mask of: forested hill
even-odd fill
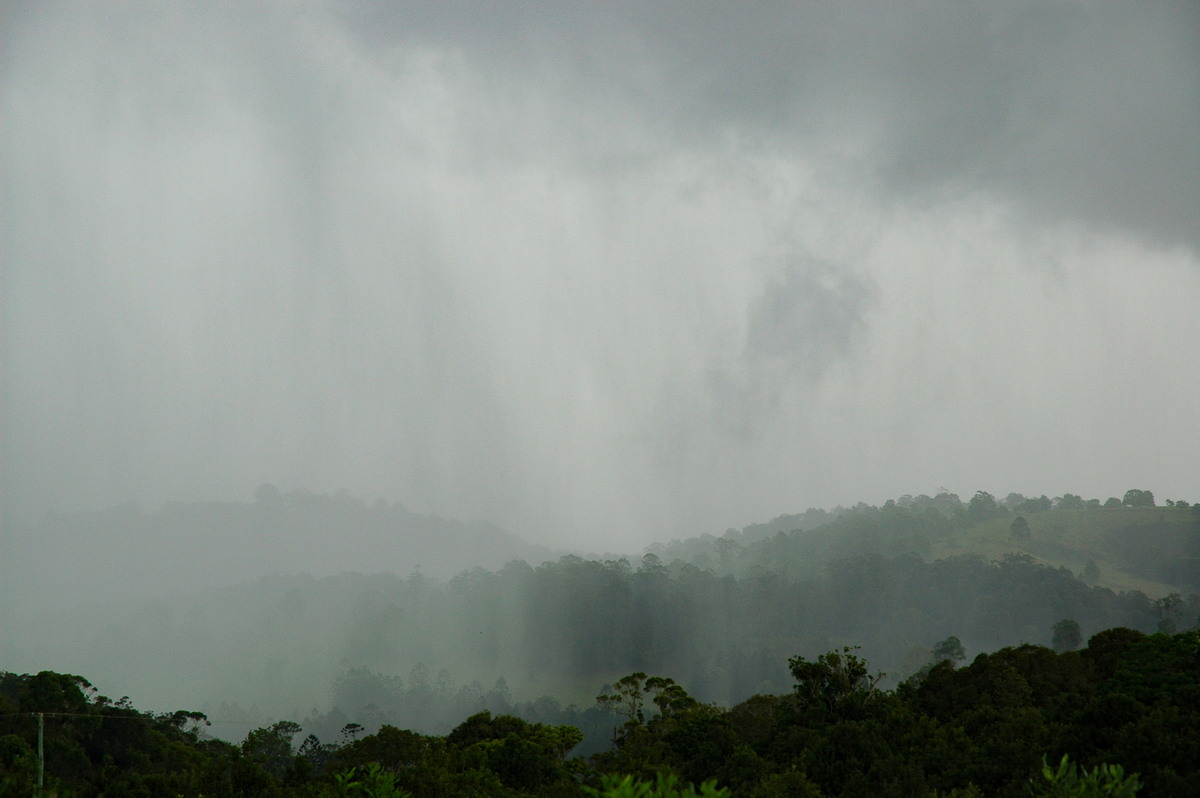
[[[815,509],[734,530],[720,537],[709,535],[652,546],[649,550],[665,562],[680,559],[722,574],[745,576],[761,569],[796,578],[818,577],[830,561],[866,554],[894,557],[915,554],[927,561],[972,555],[991,561],[1014,555],[1031,557],[1037,563],[1070,570],[1091,585],[1122,591],[1140,590],[1152,596],[1200,591],[1200,505],[1175,500],[1157,507],[1150,491],[1130,490],[1123,499],[1086,500],[1076,495],[1028,498],[1013,493],[1001,501],[982,491],[965,503],[949,492],[933,496],[906,496],[877,507],[864,504],[828,511]]]
[[[471,709],[524,707],[555,723],[571,704],[587,706],[595,688],[633,670],[669,674],[685,683],[699,699],[730,705],[753,695],[787,688],[787,659],[856,644],[893,684],[929,663],[939,642],[955,636],[968,655],[1023,643],[1050,644],[1056,627],[1066,620],[1084,637],[1118,625],[1148,633],[1195,628],[1200,615],[1194,566],[1200,545],[1200,517],[1191,505],[1054,508],[1006,508],[983,493],[951,512],[916,501],[847,509],[816,529],[694,541],[629,558],[589,559],[573,555],[532,563],[518,558],[495,570],[476,568],[442,581],[422,572],[312,576],[281,575],[229,589],[183,592],[150,601],[74,609],[37,626],[13,624],[4,642],[4,662],[89,674],[107,693],[130,693],[153,707],[194,706],[236,724],[213,731],[230,739],[268,718],[297,717],[322,730],[350,719],[375,729],[384,722],[441,734]],[[1104,579],[1162,586],[1152,591],[1104,587]]]

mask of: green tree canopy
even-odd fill
[[[847,646],[838,651],[833,651],[819,655],[816,661],[810,661],[801,656],[789,658],[789,670],[796,681],[795,693],[804,705],[819,707],[833,717],[840,717],[862,707],[874,697],[876,685],[884,677],[883,673],[871,674],[866,660],[853,653],[859,648]]]
[[[1153,493],[1148,490],[1131,489],[1126,492],[1121,504],[1131,507],[1151,507],[1155,506],[1155,501]]]

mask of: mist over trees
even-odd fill
[[[756,694],[783,691],[791,681],[787,659],[858,645],[890,686],[933,665],[1024,642],[1069,650],[1099,630],[1119,626],[1148,632],[1190,629],[1200,616],[1200,513],[1184,500],[1161,506],[1121,502],[1109,509],[1075,496],[997,499],[981,491],[966,503],[949,493],[787,516],[726,534],[658,544],[639,555],[592,558],[576,554],[467,569],[440,579],[423,566],[404,573],[352,572],[323,576],[284,573],[220,589],[192,590],[184,580],[171,595],[51,609],[14,606],[3,644],[5,662],[56,663],[157,707],[196,706],[210,714],[215,734],[232,740],[274,719],[293,718],[324,738],[351,721],[372,732],[386,724],[442,735],[468,714],[485,710],[584,729],[586,752],[608,743],[590,705],[594,689],[632,671],[671,674],[701,701],[729,706]],[[148,515],[125,508],[72,518],[73,528],[112,542],[121,519],[130,521],[132,537],[173,524],[222,539],[274,530],[280,549],[328,535],[325,546],[365,546],[355,555],[385,569],[391,552],[440,543],[460,558],[478,541],[476,527],[424,518],[425,538],[396,521],[411,517],[400,507],[262,489],[252,504],[176,505]],[[1024,535],[1013,535],[1014,518],[1026,520]]]

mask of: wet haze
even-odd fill
[[[1200,12],[1194,3],[363,3],[6,3],[0,13],[0,485],[5,523],[132,501],[153,509],[168,500],[249,499],[259,483],[398,500],[418,512],[492,521],[535,542],[608,549],[742,525],[807,508],[938,491],[1120,496],[1132,486],[1195,501],[1200,462]]]

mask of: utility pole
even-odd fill
[[[38,740],[37,744],[38,750],[38,794],[41,794],[43,785],[44,767],[43,738],[43,732],[44,718],[43,713],[38,712]]]

